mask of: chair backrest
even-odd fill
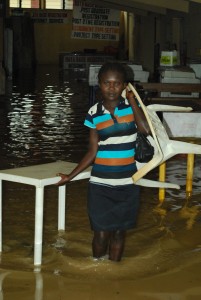
[[[184,107],[165,105],[157,105],[157,104],[146,106],[143,103],[139,95],[133,86],[129,82],[128,86],[130,90],[132,90],[138,101],[143,111],[149,125],[151,133],[152,141],[150,140],[155,149],[155,152],[153,157],[149,162],[145,164],[141,164],[137,163],[138,170],[132,177],[134,182],[136,182],[146,175],[146,174],[159,165],[164,161],[169,158],[168,155],[168,146],[172,143],[161,121],[156,112],[159,111],[190,111],[193,109],[189,107]]]
[[[170,111],[179,111],[188,112],[192,110],[192,108],[190,107],[184,107],[168,105],[160,105],[155,104],[147,106],[148,115],[151,120],[151,121],[155,130],[156,136],[158,140],[158,143],[160,147],[163,154],[163,161],[165,161],[171,157],[179,153],[184,153],[182,152],[177,152],[174,146],[175,142],[175,141],[169,139],[169,137],[165,128],[162,122],[159,117],[158,118],[157,112],[161,111],[165,112]],[[179,141],[177,142],[181,144],[182,145],[184,145],[183,142]],[[181,147],[180,146],[177,150],[181,151]]]

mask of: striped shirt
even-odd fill
[[[88,127],[97,130],[99,137],[98,149],[91,173],[90,182],[98,184],[102,184],[111,186],[115,186],[129,184],[133,184],[132,175],[137,171],[134,157],[135,153],[134,149],[137,129],[134,119],[133,111],[127,99],[121,98],[119,105],[115,108],[113,116],[101,103],[97,103],[90,108],[86,117],[84,124]]]

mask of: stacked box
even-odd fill
[[[179,63],[178,54],[176,50],[172,50],[174,51],[162,51],[161,53],[160,62],[160,66],[171,66],[178,65]]]

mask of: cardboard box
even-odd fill
[[[179,64],[178,55],[176,50],[172,51],[162,51],[161,53],[160,62],[160,66],[172,66],[177,65]]]

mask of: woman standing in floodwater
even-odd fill
[[[85,125],[90,128],[89,143],[89,149],[84,157],[73,171],[69,175],[58,173],[61,179],[56,185],[61,185],[65,184],[92,164],[93,164],[89,185],[88,196],[88,211],[91,227],[94,233],[92,244],[93,258],[100,258],[105,256],[109,250],[109,259],[113,261],[120,261],[122,257],[124,247],[126,231],[134,227],[136,223],[137,214],[139,206],[139,187],[133,184],[132,176],[137,170],[134,157],[135,153],[135,148],[134,148],[137,130],[147,134],[149,133],[149,127],[142,111],[139,107],[132,92],[126,90],[126,100],[121,96],[122,92],[126,87],[126,71],[124,66],[119,63],[106,63],[100,69],[98,76],[101,95],[101,102],[95,104],[89,110],[85,120]]]

